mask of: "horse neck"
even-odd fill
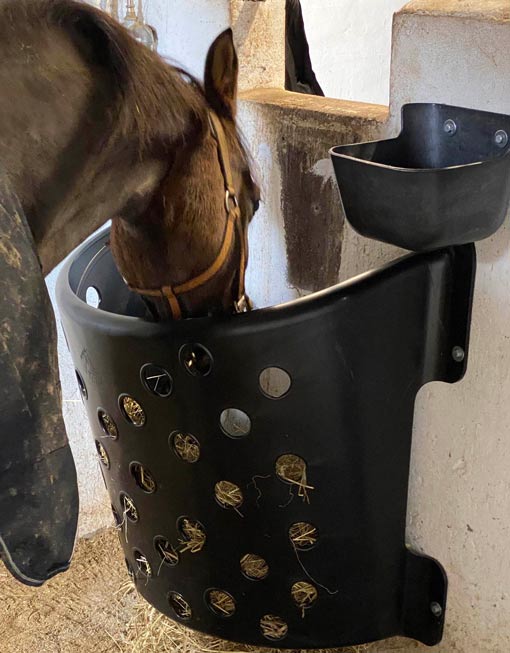
[[[118,212],[140,189],[148,191],[156,186],[164,172],[165,162],[149,156],[141,158],[136,144],[127,138],[112,144],[109,139],[113,101],[110,77],[100,69],[91,65],[74,41],[62,30],[7,30],[0,44],[0,163],[21,203],[29,223],[44,272],[48,272],[92,232]]]

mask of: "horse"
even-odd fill
[[[247,261],[246,229],[259,203],[259,190],[251,175],[249,158],[236,127],[238,63],[231,30],[221,33],[208,50],[203,85],[135,41],[123,27],[99,10],[74,0],[4,0],[0,5],[0,290],[0,431],[4,445],[0,468],[0,553],[9,570],[21,581],[36,586],[68,567],[74,544],[78,506],[75,471],[62,420],[55,323],[44,278],[64,257],[111,217],[111,250],[120,272],[132,290],[142,295],[153,319],[174,319],[245,310],[244,273]]]

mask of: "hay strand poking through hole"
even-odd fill
[[[298,608],[300,608],[303,619],[305,616],[305,611],[314,604],[318,597],[318,592],[315,586],[308,582],[304,581],[295,582],[291,589],[291,596]]]
[[[110,462],[109,457],[104,447],[97,439],[95,443],[97,452],[99,459],[104,466],[108,469],[110,468]]]
[[[168,601],[170,605],[174,611],[177,617],[183,620],[188,620],[192,618],[192,611],[191,607],[187,601],[183,597],[183,596],[175,592],[171,592],[168,596]]]
[[[113,439],[117,439],[119,434],[118,429],[114,421],[111,417],[107,412],[99,408],[98,413],[98,419],[105,436]]]
[[[289,529],[289,537],[294,547],[299,550],[306,550],[314,546],[318,540],[318,532],[316,527],[309,523],[305,522],[295,522]]]
[[[152,578],[152,568],[146,556],[139,551],[137,549],[135,552],[135,560],[137,564],[137,570],[144,576],[148,578]]]
[[[198,553],[204,548],[206,541],[206,535],[204,530],[200,523],[187,518],[183,518],[180,524],[180,529],[184,539],[180,540],[179,552],[183,553],[188,551],[192,553]]]
[[[307,466],[305,460],[294,454],[286,454],[279,457],[276,462],[276,472],[280,479],[285,482],[298,487],[298,496],[302,498],[305,503],[310,503],[308,492],[314,490],[314,487],[308,484],[307,477]]]
[[[288,634],[288,624],[280,617],[268,614],[261,618],[260,623],[260,630],[265,638],[275,641],[283,639]]]
[[[220,590],[209,590],[207,597],[207,601],[210,608],[216,615],[227,618],[235,614],[236,608],[236,603],[233,597],[227,592]]]
[[[154,543],[156,550],[159,554],[163,563],[172,566],[176,566],[179,562],[179,554],[168,540],[161,536],[156,538]]]
[[[155,492],[157,487],[156,481],[150,471],[145,468],[142,464],[138,463],[131,463],[130,470],[132,475],[137,485],[145,492],[151,494]]]
[[[243,556],[240,561],[241,570],[245,576],[251,580],[263,580],[269,575],[269,566],[262,556],[250,553]]]
[[[138,522],[139,518],[139,514],[135,504],[131,498],[127,494],[123,494],[121,500],[123,508],[124,516],[126,516],[133,522]]]
[[[198,462],[200,455],[200,445],[197,439],[192,435],[179,432],[172,435],[172,446],[175,453],[179,458],[185,462],[192,464]]]
[[[127,420],[136,427],[140,427],[144,425],[146,421],[146,417],[142,406],[132,397],[126,395],[121,398],[121,405],[122,411]]]
[[[238,508],[243,504],[243,495],[241,489],[236,485],[228,481],[221,481],[215,484],[215,497],[219,504],[224,508],[234,508],[240,515]]]

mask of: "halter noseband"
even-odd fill
[[[217,115],[211,111],[209,115],[209,121],[212,134],[217,143],[218,157],[225,184],[225,207],[227,215],[227,220],[221,248],[215,260],[205,271],[188,281],[174,286],[168,285],[155,289],[146,289],[133,287],[128,284],[130,290],[139,294],[152,297],[159,297],[167,300],[174,320],[182,319],[182,310],[178,297],[205,285],[219,273],[227,260],[235,239],[236,229],[239,236],[240,255],[237,298],[234,302],[235,313],[241,313],[250,309],[251,305],[245,291],[245,275],[247,246],[246,239],[246,234],[241,223],[241,213],[233,182],[233,178],[227,141],[223,126]]]

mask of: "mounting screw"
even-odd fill
[[[463,348],[459,346],[454,346],[452,350],[452,357],[454,361],[460,363],[464,361],[465,357],[465,352]]]
[[[441,605],[437,602],[432,602],[430,605],[430,609],[434,617],[439,618],[441,618],[443,614],[443,609]]]
[[[497,146],[501,148],[504,148],[508,143],[508,135],[506,131],[502,130],[497,130],[494,136],[494,141]]]
[[[457,126],[454,120],[450,119],[448,119],[444,122],[443,129],[444,131],[447,135],[452,136],[457,132]]]

